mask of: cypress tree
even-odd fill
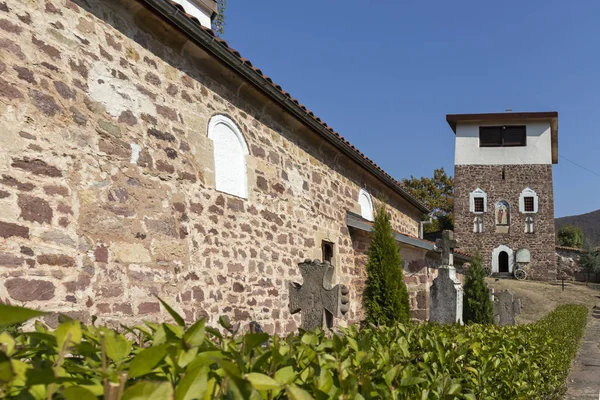
[[[397,322],[407,323],[410,317],[409,295],[403,279],[402,261],[390,222],[390,216],[382,205],[375,218],[371,239],[371,245],[368,253],[367,270],[367,279],[364,294],[364,303],[366,314],[366,322],[378,325],[391,325]]]
[[[493,305],[490,296],[490,291],[485,282],[486,271],[484,270],[480,254],[475,254],[469,268],[466,273],[464,288],[463,317],[465,323],[493,324]]]

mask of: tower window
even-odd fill
[[[469,211],[473,213],[483,213],[487,212],[487,193],[482,190],[482,189],[478,188],[469,194]]]
[[[503,147],[526,146],[526,126],[492,126],[490,127],[480,127],[479,131],[480,147]]]
[[[483,213],[484,211],[484,198],[482,197],[478,197],[474,198],[474,211],[477,213]]]
[[[537,213],[539,206],[539,200],[538,196],[535,191],[528,187],[521,192],[519,199],[519,211],[522,213]]]
[[[527,196],[529,197],[524,197],[524,211],[527,212],[534,212],[534,197]]]
[[[323,262],[328,261],[329,263],[333,263],[334,249],[334,244],[331,242],[323,240],[322,243],[322,260]]]

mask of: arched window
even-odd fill
[[[373,207],[372,200],[370,194],[363,189],[361,189],[358,198],[358,202],[361,208],[361,216],[365,219],[371,221],[375,220],[374,219]]]
[[[216,115],[210,120],[208,130],[208,137],[213,140],[214,154],[214,161],[216,188],[217,190],[243,198],[248,198],[248,189],[246,165],[246,157],[249,153],[248,148],[243,136],[233,121],[227,117],[222,115]]]
[[[483,219],[481,216],[477,216],[474,219],[473,233],[483,233]]]
[[[487,193],[478,187],[477,189],[470,193],[470,199],[469,206],[470,212],[475,213],[482,213],[487,212]]]
[[[530,188],[528,187],[522,191],[520,195],[519,202],[519,211],[522,213],[538,213],[538,194]]]

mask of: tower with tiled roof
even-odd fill
[[[455,191],[454,214],[456,236],[460,240],[462,249],[472,253],[479,252],[486,266],[495,274],[512,274],[518,268],[524,268],[532,280],[554,280],[556,275],[554,211],[552,167],[558,160],[558,112],[513,113],[508,112],[489,114],[461,114],[447,115],[446,120],[456,135],[455,158]]]

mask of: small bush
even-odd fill
[[[291,334],[284,338],[263,333],[234,334],[230,325],[223,319],[221,331],[204,326],[204,320],[186,327],[182,318],[168,307],[177,323],[147,323],[118,332],[102,327],[88,326],[66,318],[54,332],[37,323],[34,332],[19,332],[14,336],[5,332],[0,334],[0,398],[14,398],[83,400],[103,398],[124,400],[147,398],[171,400],[204,399],[391,399],[553,399],[561,396],[572,359],[576,353],[585,326],[587,310],[583,305],[561,306],[537,323],[523,326],[404,324],[360,329],[352,327],[330,337],[321,331]],[[15,316],[14,307],[0,305],[0,327],[11,312]]]
[[[485,280],[486,272],[483,267],[480,254],[475,254],[470,266],[466,272],[464,288],[463,319],[464,323],[472,323],[489,324],[493,323],[493,305],[490,295],[490,291],[486,284]]]

